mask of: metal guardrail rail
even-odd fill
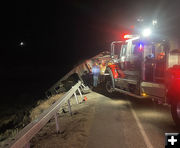
[[[5,148],[21,148],[25,147],[26,148],[30,148],[30,141],[34,136],[37,133],[43,128],[50,119],[54,117],[55,118],[56,126],[56,132],[59,133],[60,131],[58,119],[57,112],[59,111],[60,107],[63,103],[67,101],[68,105],[68,109],[71,115],[72,115],[72,113],[69,99],[74,95],[76,100],[77,104],[79,104],[79,102],[78,98],[76,94],[76,91],[78,91],[81,97],[81,99],[83,99],[82,92],[81,94],[80,88],[86,88],[80,80],[76,85],[71,88],[64,96],[59,99],[51,106],[47,109],[41,114],[40,114],[38,118],[30,123],[19,132],[12,140],[5,144]]]

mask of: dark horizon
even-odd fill
[[[139,0],[135,1],[131,0],[127,1],[93,1],[71,0],[69,1],[45,2],[46,1],[37,2],[29,1],[31,2],[20,1],[8,4],[4,4],[1,15],[3,27],[1,29],[1,58],[1,71],[2,93],[7,92],[13,87],[15,88],[14,92],[21,91],[26,91],[30,93],[34,91],[44,91],[52,85],[63,76],[72,69],[73,66],[79,61],[92,57],[101,51],[110,49],[110,43],[115,40],[119,40],[122,32],[130,32],[130,28],[135,24],[137,18],[141,16],[148,22],[157,17],[158,22],[161,26],[161,30],[164,34],[172,36],[180,37],[180,32],[179,27],[180,25],[179,16],[180,18],[179,1],[160,0],[146,1]],[[19,46],[22,41],[25,46]]]

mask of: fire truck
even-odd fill
[[[180,127],[180,45],[174,40],[163,39],[158,39],[154,40],[148,37],[139,35],[125,35],[123,40],[119,41],[115,41],[111,43],[111,59],[110,63],[107,67],[105,73],[105,89],[108,93],[112,93],[115,91],[132,96],[138,98],[150,98],[154,101],[160,104],[166,104],[171,106],[171,110],[172,116],[176,124]],[[148,33],[148,31],[145,32]]]

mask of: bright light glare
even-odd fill
[[[124,39],[130,38],[130,35],[124,35]]]
[[[144,37],[147,37],[151,35],[151,29],[147,28],[148,29],[144,29],[142,33]]]
[[[152,23],[154,25],[158,24],[157,23],[157,20],[153,20]]]
[[[142,43],[140,43],[139,46],[139,50],[142,51],[143,47]]]
[[[146,96],[148,95],[144,92],[143,91],[142,96]]]

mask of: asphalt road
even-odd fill
[[[123,95],[121,95],[118,93],[112,96],[108,97],[104,96],[99,90],[94,90],[99,93],[94,92],[93,96],[97,96],[95,104],[95,113],[94,117],[88,138],[87,148],[147,148],[145,147],[152,148],[163,148],[165,145],[165,133],[179,132],[174,123],[172,119],[169,107],[160,105],[154,103],[150,100],[146,100],[138,99]]]
[[[60,126],[61,134],[56,134],[54,118],[31,140],[32,147],[36,148],[60,148],[58,147],[65,148],[164,148],[165,144],[165,133],[175,133],[179,132],[174,123],[171,116],[170,109],[168,106],[164,106],[153,103],[150,99],[138,99],[117,93],[117,94],[109,96],[104,95],[100,90],[97,89],[92,92],[84,95],[88,98],[87,101],[84,101],[79,104],[76,104],[74,96],[71,101],[73,116],[70,116],[66,107],[65,106],[66,113],[59,113],[59,122]]]

